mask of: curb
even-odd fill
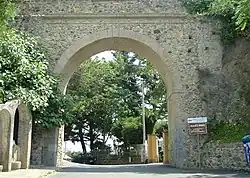
[[[172,168],[177,169],[181,169],[187,171],[191,173],[199,172],[206,173],[226,173],[224,172],[229,173],[245,173],[250,174],[250,169],[224,169],[214,168],[216,169],[208,168],[179,168],[173,165],[167,164],[163,164],[164,167]]]
[[[56,171],[54,170],[49,170],[49,171],[37,177],[38,178],[42,178],[47,177],[51,175],[56,173]]]

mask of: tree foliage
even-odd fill
[[[250,36],[249,32],[250,12],[250,0],[182,0],[183,4],[187,9],[190,13],[206,15],[218,18],[223,21],[222,33],[221,31],[222,36],[222,40],[227,44],[233,41],[235,38],[240,36],[249,38]]]
[[[103,142],[105,145],[105,142],[111,135],[116,137],[118,142],[121,142],[127,145],[142,143],[142,119],[141,115],[142,111],[142,91],[141,84],[145,82],[145,89],[146,93],[145,97],[146,109],[146,119],[147,133],[152,134],[154,125],[157,119],[165,118],[166,114],[165,86],[159,76],[155,71],[152,65],[144,59],[135,54],[126,52],[114,52],[114,60],[110,61],[105,61],[98,59],[88,61],[83,64],[77,73],[75,73],[70,81],[68,89],[68,94],[72,96],[76,102],[73,111],[74,117],[74,121],[67,125],[65,135],[66,140],[79,141],[82,143],[82,148],[85,153],[86,149],[85,143],[90,141],[90,146],[92,150],[96,148],[97,143]]]
[[[87,141],[90,142],[90,146],[92,150],[95,149],[95,146],[100,140],[105,143],[110,133],[112,125],[112,118],[114,117],[117,107],[113,104],[117,102],[115,95],[118,93],[115,89],[114,74],[109,63],[104,61],[98,60],[89,60],[81,66],[79,71],[73,75],[68,87],[68,94],[72,96],[75,100],[75,104],[72,112],[73,112],[74,119],[72,123],[66,125],[65,139],[73,141],[80,141],[82,145],[83,151],[86,152],[86,148],[85,145]]]
[[[52,77],[48,70],[48,64],[46,60],[45,56],[37,47],[37,42],[31,37],[25,34],[14,31],[10,31],[5,33],[0,41],[0,87],[3,93],[2,97],[2,102],[14,99],[22,99],[31,106],[32,110],[36,110],[40,108],[48,105],[48,99],[53,93],[52,87],[56,84],[56,79]]]
[[[121,100],[120,104],[120,108],[119,119],[117,120],[113,129],[114,133],[113,134],[121,141],[128,144],[135,144],[142,143],[142,83],[144,87],[146,111],[146,130],[147,134],[152,134],[155,123],[158,119],[166,118],[167,109],[166,102],[166,93],[165,86],[159,75],[155,70],[151,63],[136,54],[124,52],[118,52],[114,54],[116,60],[115,61],[116,68],[118,69],[117,75],[121,91],[119,91]],[[128,137],[126,130],[129,130],[130,125],[134,132],[130,131],[130,133],[134,133],[136,135],[130,134],[130,137]],[[133,121],[131,120],[134,119],[134,124],[128,124],[127,120]],[[124,110],[124,105],[126,107]]]
[[[167,132],[168,130],[168,120],[166,119],[161,119],[163,120],[159,120],[155,123],[154,128],[154,132],[158,137],[162,137],[163,132]]]
[[[69,105],[70,98],[66,98],[59,90],[58,79],[48,69],[49,64],[44,53],[40,48],[35,38],[32,37],[26,34],[12,29],[4,32],[0,41],[0,93],[1,91],[0,100],[3,103],[15,99],[21,99],[27,104],[32,111],[34,118],[34,123],[39,123],[40,126],[48,128],[61,125],[68,121],[70,117],[66,111]]]
[[[44,51],[43,51],[35,38],[28,34],[17,30],[9,26],[9,22],[16,16],[16,5],[14,1],[4,0],[0,0],[0,27],[1,25],[0,34],[0,103],[3,103],[9,100],[16,99],[22,99],[29,107],[32,110],[33,120],[35,124],[46,128],[49,128],[62,125],[70,119],[70,112],[67,112],[69,108],[70,98],[63,96],[58,87],[59,80],[49,71],[49,64]]]

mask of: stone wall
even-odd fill
[[[26,1],[23,7],[23,15],[19,20],[21,29],[25,30],[34,35],[41,37],[40,42],[48,51],[48,55],[52,63],[56,63],[60,74],[67,79],[73,70],[77,70],[81,62],[88,60],[91,55],[107,50],[125,50],[135,52],[146,58],[154,64],[164,80],[168,91],[169,115],[169,127],[171,162],[176,166],[183,167],[187,166],[196,167],[197,161],[195,156],[197,153],[197,148],[193,147],[195,140],[188,135],[186,120],[188,117],[201,116],[206,115],[204,105],[200,97],[198,73],[196,68],[203,69],[209,68],[209,71],[215,75],[221,72],[221,61],[223,48],[220,43],[220,37],[218,33],[219,25],[217,22],[202,18],[187,15],[178,0],[130,0],[122,1],[77,0],[69,1],[63,0],[53,1],[32,0],[34,1]],[[43,140],[45,146],[43,150],[48,155],[44,157],[49,158],[46,162],[56,162],[49,157],[54,155],[53,151],[61,151],[60,143],[63,137],[57,137],[61,131],[52,131],[50,136],[54,134],[55,138],[49,137]],[[61,156],[57,154],[57,159],[61,160]],[[212,106],[217,109],[217,104]],[[55,144],[59,145],[55,150]],[[70,54],[70,52],[75,52],[75,54]],[[183,145],[187,146],[183,150]],[[65,81],[63,88],[66,87]]]
[[[35,165],[56,166],[56,154],[59,154],[61,157],[57,159],[63,160],[62,159],[62,151],[57,151],[57,143],[56,141],[57,137],[55,136],[57,131],[57,129],[46,129],[40,128],[36,126],[37,127],[34,127],[32,135],[32,142],[31,149],[32,147],[31,156],[31,164],[34,165]],[[60,145],[61,147],[62,145],[62,141]]]
[[[209,67],[200,71],[199,75],[200,79],[199,88],[203,102],[206,107],[206,111],[207,115],[210,119],[221,120],[233,121],[245,116],[248,117],[244,113],[246,110],[244,99],[240,95],[241,85],[248,81],[250,73],[249,71],[250,67],[250,42],[244,39],[237,39],[235,42],[229,45],[224,48],[223,56],[221,60],[222,66],[222,70],[218,73],[212,73]]]
[[[248,82],[249,78],[250,60],[250,42],[244,39],[237,39],[235,42],[229,45],[224,48],[223,56],[221,61],[222,63],[222,68],[220,73],[215,74],[210,72],[209,67],[205,70],[200,71],[200,82],[199,87],[204,104],[206,107],[206,112],[209,120],[226,121],[230,122],[239,121],[243,117],[248,118],[246,113],[250,111],[247,109],[245,100],[240,95],[241,85]],[[243,147],[241,143],[229,143],[225,144],[217,142],[208,142],[204,147],[202,153],[202,167],[206,168],[221,169],[247,170]]]
[[[42,165],[43,163],[42,157],[44,141],[43,135],[44,131],[39,129],[39,130],[34,127],[33,128],[32,132],[32,136],[31,153],[31,165]]]
[[[111,14],[109,13],[117,14],[126,13],[130,14],[145,13],[183,13],[185,10],[181,5],[179,0],[139,0],[141,1],[135,0],[70,0],[72,1],[66,0],[58,0],[54,1],[52,0],[33,0],[31,1],[23,1],[24,6],[22,11],[27,11],[31,14],[70,14],[74,13],[81,14],[87,13],[89,14],[106,13]]]
[[[241,142],[235,143],[226,143],[214,142],[210,142],[206,144],[205,144],[201,153],[202,168],[209,169],[218,169],[239,170],[250,170],[246,165],[246,163],[243,146]]]

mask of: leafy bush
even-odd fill
[[[32,111],[34,122],[45,128],[49,128],[62,125],[73,117],[69,113],[71,99],[63,95],[59,89],[59,80],[49,71],[49,64],[45,55],[38,44],[36,39],[24,33],[19,32],[15,30],[9,30],[2,33],[0,41],[0,104],[14,99],[21,99],[27,104]]]
[[[223,42],[227,44],[231,43],[236,37],[244,37],[249,38],[250,36],[249,30],[250,14],[250,0],[182,0],[182,2],[184,6],[191,14],[199,14],[213,17],[218,18],[223,22],[222,31],[221,33]]]
[[[167,132],[168,130],[168,120],[159,120],[155,123],[154,128],[154,132],[158,137],[162,137],[163,132]]]
[[[243,136],[244,136],[247,134],[249,134],[249,130],[247,126],[248,125],[232,123],[221,121],[210,127],[209,128],[209,135],[211,140],[216,140],[221,141],[225,143],[236,142],[240,142]]]
[[[70,154],[70,157],[72,157],[72,162],[83,164],[94,164],[96,163],[96,159],[92,154],[88,153],[85,154],[81,152],[74,152]]]
[[[56,84],[56,79],[49,73],[48,68],[48,63],[43,53],[38,47],[38,45],[35,39],[23,33],[20,33],[14,30],[5,32],[0,41],[0,86],[2,93],[2,102],[14,99],[21,99],[25,101],[30,107],[34,111],[43,107],[48,106],[48,101],[49,97],[53,95],[53,88]]]

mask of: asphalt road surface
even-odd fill
[[[183,170],[172,168],[168,168],[160,164],[135,165],[105,165],[101,166],[93,165],[84,165],[71,163],[67,163],[69,164],[61,170],[55,174],[48,177],[51,178],[246,178],[250,178],[250,174],[244,173],[226,173],[215,171],[217,172],[209,173]]]

